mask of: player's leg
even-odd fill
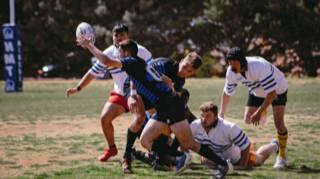
[[[208,145],[204,144],[200,144],[195,141],[192,135],[192,133],[187,120],[183,120],[172,124],[171,126],[170,124],[170,128],[175,135],[179,141],[182,149],[188,150],[188,149],[193,151],[204,157],[209,159],[216,163],[218,165],[218,169],[216,175],[215,173],[215,177],[222,177],[233,170],[232,167],[231,163],[229,163],[225,160],[218,156]],[[181,170],[178,168],[175,173],[179,173],[182,172],[177,170]],[[181,168],[181,169],[182,170],[185,168]]]
[[[168,132],[168,125],[165,123],[152,119],[150,119],[144,128],[141,135],[140,139],[141,145],[149,151],[156,151],[160,148],[156,148],[159,146],[154,146],[154,140],[156,140],[161,134],[166,133],[167,130]],[[161,147],[163,147],[162,145]]]
[[[277,137],[279,144],[279,152],[276,163],[275,162],[274,168],[277,169],[283,169],[288,165],[287,160],[287,147],[288,131],[286,126],[284,117],[285,113],[285,107],[287,99],[287,92],[277,96],[277,98],[273,101],[272,105],[274,121],[277,132]]]
[[[115,118],[120,115],[127,111],[127,107],[125,106],[126,102],[125,98],[119,95],[113,94],[112,94],[108,101],[104,106],[102,111],[100,117],[101,124],[104,135],[108,143],[109,147],[107,150],[106,148],[104,152],[99,158],[100,161],[106,161],[111,157],[117,154],[117,150],[114,139],[114,128],[112,123]]]
[[[265,161],[267,159],[275,152],[277,152],[279,148],[278,144],[274,142],[271,142],[271,143],[263,145],[260,147],[259,148],[255,153],[256,156],[255,165],[256,166],[262,165]]]
[[[131,164],[131,156],[132,148],[136,139],[137,138],[144,123],[146,115],[145,112],[145,108],[142,99],[139,95],[136,95],[132,97],[134,97],[137,103],[136,104],[136,108],[133,113],[133,119],[127,131],[126,145],[125,150],[122,161],[122,169],[124,173],[132,173]]]

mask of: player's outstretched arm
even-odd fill
[[[95,76],[90,73],[90,71],[88,71],[82,78],[79,83],[78,83],[76,87],[72,87],[67,89],[65,93],[67,97],[68,97],[77,93],[84,88],[89,84],[90,84],[93,79],[95,79]]]
[[[107,66],[111,67],[122,68],[122,63],[119,61],[121,60],[117,61],[115,60],[110,58],[104,54],[103,53],[100,49],[99,49],[93,44],[92,44],[90,40],[86,39],[80,39],[82,40],[77,40],[77,45],[81,46],[82,48],[86,48],[102,63]]]

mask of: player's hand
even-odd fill
[[[174,90],[174,84],[171,79],[167,76],[166,75],[162,75],[161,78],[166,84],[168,86],[173,90]]]
[[[83,48],[88,48],[91,42],[91,40],[87,38],[81,37],[83,38],[78,38],[76,41],[76,43],[77,45],[82,47]]]
[[[254,126],[258,126],[261,118],[261,113],[258,111],[256,111],[256,112],[252,114],[250,118],[251,122]]]
[[[68,88],[65,92],[65,94],[68,98],[71,94],[72,95],[78,92],[77,88],[73,87],[74,88]]]
[[[127,101],[130,112],[135,113],[137,112],[138,108],[138,106],[137,95],[131,95],[130,97],[129,95],[128,102]]]

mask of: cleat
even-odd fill
[[[98,160],[102,162],[106,162],[110,157],[117,155],[118,151],[117,152],[117,148],[114,147],[114,148],[105,149],[103,154],[100,156],[99,156]]]
[[[284,159],[279,156],[277,156],[276,161],[273,167],[274,169],[279,170],[286,169],[288,165],[288,163],[287,159]]]
[[[134,158],[143,162],[152,166],[152,161],[153,163],[154,158],[152,154],[148,153],[133,149],[132,152],[132,156],[133,154]]]
[[[125,158],[123,158],[123,160],[121,162],[122,170],[124,174],[129,174],[133,173],[132,170],[131,165],[131,161]]]
[[[175,174],[178,175],[184,171],[189,165],[191,162],[191,155],[189,153],[185,152],[183,153],[185,154],[180,157],[177,157],[176,161],[175,170]]]
[[[215,179],[221,179],[225,178],[226,175],[232,173],[233,171],[233,166],[229,160],[227,160],[227,164],[229,165],[225,166],[219,165],[217,166],[217,170],[216,172],[212,178]]]

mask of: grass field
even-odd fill
[[[186,170],[181,176],[174,176],[172,172],[164,171],[154,172],[149,166],[137,161],[133,162],[134,175],[123,175],[119,163],[125,141],[126,129],[130,121],[130,115],[126,114],[115,120],[115,134],[117,145],[121,150],[117,157],[106,163],[97,162],[97,156],[99,156],[106,144],[102,134],[98,118],[102,107],[112,86],[112,81],[96,81],[78,94],[69,98],[64,97],[65,88],[76,85],[77,81],[50,80],[44,81],[36,81],[30,80],[24,82],[24,93],[4,93],[3,87],[4,83],[0,81],[0,178],[131,178],[210,178],[214,172],[199,163],[199,157],[194,154],[194,159],[190,169]],[[290,79],[286,120],[289,131],[289,146],[288,150],[290,166],[288,170],[282,171],[273,171],[272,166],[275,159],[274,155],[269,158],[263,166],[247,171],[238,171],[227,178],[320,178],[320,79]],[[271,140],[275,135],[271,112],[269,110],[268,123],[264,126],[256,127],[245,125],[242,119],[247,96],[246,88],[240,87],[232,100],[231,105],[225,118],[238,123],[250,137],[251,141],[256,142],[258,146]],[[224,83],[224,79],[189,79],[186,85],[191,94],[189,106],[195,114],[199,114],[198,107],[204,101],[213,100],[219,104],[221,91]],[[137,141],[136,146],[140,147]]]

